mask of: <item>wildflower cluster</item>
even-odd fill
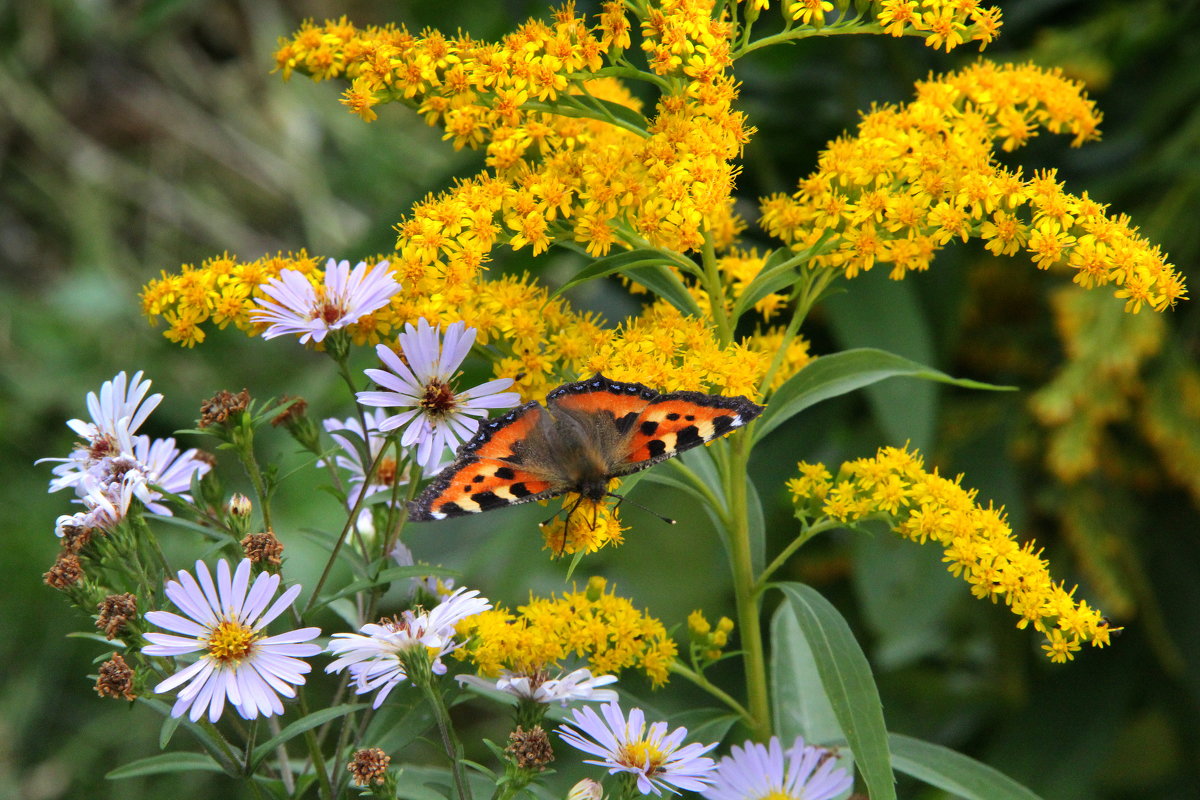
[[[49,491],[72,489],[84,510],[58,518],[55,533],[62,541],[66,555],[74,556],[88,544],[95,532],[111,534],[126,517],[135,499],[150,513],[172,516],[172,509],[163,502],[169,494],[184,502],[192,500],[186,493],[194,479],[207,473],[212,465],[195,449],[180,452],[173,438],[155,439],[137,432],[163,398],[160,394],[148,395],[151,384],[139,370],[129,379],[123,371],[103,384],[99,393],[89,393],[86,399],[91,420],[73,419],[66,424],[82,439],[68,457],[42,459],[48,462],[57,462]]]
[[[899,535],[922,544],[931,540],[944,548],[948,571],[971,584],[974,596],[1004,602],[1021,619],[1017,627],[1031,625],[1047,637],[1043,649],[1054,662],[1069,661],[1085,641],[1097,647],[1108,645],[1112,631],[1107,620],[1084,600],[1076,601],[1071,590],[1052,580],[1047,564],[1031,541],[1019,546],[1001,510],[977,504],[974,491],[962,488],[959,482],[925,470],[920,455],[903,449],[882,447],[876,457],[844,463],[835,478],[823,465],[799,464],[800,476],[787,483],[802,520],[826,517],[849,524],[872,518],[884,518]]]
[[[1001,11],[995,6],[984,7],[976,1],[962,2],[955,0],[880,0],[877,18],[887,34],[894,36],[917,35],[923,37],[926,46],[948,52],[966,42],[978,41],[981,50],[995,39],[1001,26]],[[802,5],[812,3],[796,3]]]
[[[1186,295],[1183,279],[1156,248],[1138,234],[1126,216],[1111,216],[1103,203],[1065,191],[1052,170],[1027,177],[999,165],[993,155],[995,142],[1007,151],[1020,147],[1042,128],[1052,133],[1072,133],[1074,146],[1096,137],[1100,120],[1092,102],[1083,97],[1079,86],[1057,73],[1029,65],[980,64],[918,84],[917,99],[905,106],[876,108],[862,120],[857,136],[837,139],[821,155],[819,169],[801,182],[795,195],[767,197],[762,204],[762,227],[799,250],[833,233],[839,246],[811,263],[836,267],[850,278],[878,263],[891,265],[890,278],[899,279],[909,272],[926,270],[937,251],[954,239],[981,238],[994,255],[1026,254],[1041,270],[1060,266],[1074,271],[1074,282],[1086,288],[1112,285],[1128,311],[1137,313],[1144,305],[1161,312]]]
[[[591,77],[629,44],[629,24],[619,3],[609,3],[596,25],[590,25],[568,5],[559,10],[552,25],[533,19],[496,44],[427,30],[417,37],[396,27],[358,29],[344,20],[305,26],[275,54],[284,75],[302,71],[317,80],[344,78],[352,83],[343,101],[366,119],[374,118],[374,104],[399,100],[417,109],[431,125],[442,126],[456,147],[484,148],[491,170],[417,206],[399,226],[400,273],[451,270],[453,283],[481,266],[498,235],[514,248],[530,247],[535,255],[559,239],[577,242],[595,256],[640,241],[679,251],[699,249],[706,230],[735,231],[730,195],[736,170],[731,163],[751,135],[743,114],[731,109],[737,88],[729,73],[731,24],[713,18],[713,1],[666,3],[642,25],[651,68],[665,90],[651,121],[640,117],[640,103],[616,80]],[[452,209],[462,203],[475,208],[476,214],[458,214]],[[452,265],[460,247],[469,251]],[[482,192],[485,203],[472,203]]]
[[[676,655],[676,647],[660,621],[636,609],[630,601],[607,590],[604,579],[593,577],[584,591],[566,592],[560,596],[534,597],[514,611],[497,608],[472,618],[463,630],[473,638],[464,655],[485,675],[496,675],[503,669],[527,675],[560,669],[563,662],[573,657],[584,658],[593,673],[619,673],[622,669],[635,668],[645,673],[654,685],[665,684],[669,668]]]

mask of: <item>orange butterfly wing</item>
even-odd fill
[[[598,375],[592,379],[562,386],[548,395],[548,402],[579,415],[610,415],[617,430],[625,439],[625,450],[618,455],[611,478],[639,471],[688,449],[708,442],[744,425],[759,415],[764,408],[743,397],[730,397],[686,391],[661,394],[641,384],[615,382]]]
[[[499,418],[483,422],[473,439],[461,448],[454,463],[441,472],[419,497],[409,504],[410,521],[437,520],[545,498],[562,492],[543,477],[521,468],[521,445],[546,412],[538,403],[528,403]]]

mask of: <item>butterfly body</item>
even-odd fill
[[[686,391],[661,394],[641,384],[616,382],[600,376],[561,386],[548,394],[546,407],[530,402],[496,419],[484,422],[472,440],[460,449],[453,464],[446,468],[409,507],[411,520],[422,521],[479,512],[574,492],[596,502],[606,495],[610,479],[636,472],[744,425],[764,410],[744,397],[727,397]]]

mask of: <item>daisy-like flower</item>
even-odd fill
[[[499,679],[493,681],[476,675],[461,675],[456,678],[461,683],[482,688],[495,689],[509,694],[521,700],[545,704],[557,702],[564,707],[572,701],[597,702],[614,702],[619,698],[614,690],[598,688],[618,681],[614,675],[593,676],[589,669],[582,668],[552,680],[543,672],[530,675],[503,670]]]
[[[317,654],[323,648],[309,642],[320,634],[320,628],[308,627],[268,637],[263,629],[290,606],[302,588],[296,584],[271,603],[281,582],[280,576],[261,572],[250,585],[251,561],[243,558],[232,576],[227,561],[218,561],[215,584],[205,563],[197,561],[194,576],[181,569],[176,580],[166,582],[165,594],[187,617],[166,611],[150,611],[145,616],[148,622],[175,633],[150,632],[143,635],[151,643],[141,649],[145,655],[173,657],[201,651],[200,659],[155,686],[154,693],[164,693],[183,685],[171,713],[177,718],[187,710],[193,723],[207,711],[210,722],[218,721],[227,699],[244,719],[281,714],[284,708],[278,696],[295,697],[294,686],[304,684],[311,666],[298,659]]]
[[[143,379],[143,372],[139,370],[130,380],[123,370],[110,380],[103,383],[99,393],[89,391],[86,401],[91,420],[73,419],[65,423],[83,440],[67,459],[45,458],[36,462],[60,462],[52,471],[57,477],[50,482],[50,492],[77,486],[91,467],[103,459],[133,450],[133,435],[164,398],[161,394],[146,395],[153,382]]]
[[[249,311],[252,321],[269,324],[262,336],[267,339],[288,334],[300,334],[300,343],[321,342],[330,331],[340,329],[385,306],[401,287],[389,270],[387,261],[381,261],[372,268],[360,261],[352,271],[347,260],[337,262],[330,257],[326,266],[323,286],[314,286],[304,274],[296,270],[284,270],[260,288],[272,300],[258,299],[259,308]]]
[[[744,747],[734,746],[730,755],[722,758],[717,766],[713,785],[701,793],[710,800],[761,800],[766,797],[775,800],[830,800],[852,787],[853,780],[848,771],[837,766],[837,761],[832,752],[824,748],[805,745],[803,737],[797,737],[791,748],[784,752],[778,737],[772,737],[768,745],[747,741]]]
[[[417,446],[417,462],[428,473],[450,451],[472,437],[479,427],[479,418],[487,418],[488,409],[510,408],[520,401],[519,393],[502,391],[512,385],[512,379],[496,379],[464,391],[456,391],[451,381],[475,341],[477,331],[460,321],[447,326],[444,336],[423,317],[415,328],[409,322],[398,338],[403,358],[385,345],[377,345],[377,354],[387,369],[366,369],[366,374],[383,390],[357,392],[358,402],[367,406],[406,409],[388,417],[380,425],[381,432],[404,428],[400,444],[405,447]]]
[[[644,795],[654,793],[704,790],[712,781],[710,774],[715,766],[712,759],[703,755],[717,745],[694,743],[679,747],[687,732],[686,728],[678,728],[668,733],[667,722],[655,722],[647,728],[642,710],[634,707],[626,718],[615,700],[601,707],[603,718],[588,706],[574,710],[571,721],[576,727],[565,725],[559,727],[558,732],[562,739],[574,747],[602,759],[583,762],[608,768],[609,774],[628,773],[636,776],[637,790]]]
[[[378,708],[393,688],[408,678],[410,662],[418,656],[428,660],[432,674],[441,675],[448,671],[440,657],[462,646],[454,640],[456,623],[492,607],[489,601],[479,596],[479,591],[460,588],[428,612],[407,610],[398,616],[362,626],[359,634],[347,633],[334,634],[327,651],[339,657],[326,668],[327,672],[338,672],[349,667],[357,695],[379,690],[372,707]]]
[[[351,488],[347,500],[348,506],[352,508],[363,494],[370,496],[382,491],[390,491],[394,486],[407,484],[409,477],[407,464],[401,464],[390,454],[382,460],[370,482],[366,483],[366,472],[388,442],[379,427],[387,415],[381,408],[365,413],[366,429],[365,434],[362,423],[356,416],[345,419],[330,418],[323,421],[323,426],[341,449],[333,458],[333,464],[349,473],[348,482]],[[364,463],[361,443],[366,445],[370,459]],[[323,460],[317,465],[324,466]]]

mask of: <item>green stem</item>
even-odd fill
[[[828,530],[844,527],[846,523],[830,518],[826,518],[814,524],[803,531],[763,570],[753,588],[754,595],[758,596],[763,591],[771,577],[798,549],[818,534]]]
[[[305,741],[321,790],[322,795],[330,800],[335,799],[335,793],[321,749],[313,730],[310,729],[304,732]],[[299,704],[302,717],[308,715],[309,711],[304,689],[302,687],[298,693]]]
[[[778,34],[767,36],[738,48],[732,53],[732,58],[736,60],[756,50],[773,45],[790,42],[813,37],[866,34],[881,34],[885,32],[881,23],[862,23],[854,22],[849,24],[838,24],[819,28],[803,27],[785,30]]]
[[[685,678],[725,704],[742,718],[749,725],[753,725],[753,717],[747,709],[733,697],[712,683],[701,673],[688,667],[677,660],[669,668],[671,672]]]
[[[726,305],[726,297],[717,262],[713,237],[710,231],[706,231],[701,253],[704,272],[702,279],[705,290],[709,296],[709,306],[716,325],[722,347],[729,346],[733,337],[733,330]]]
[[[366,491],[359,494],[358,499],[348,514],[347,520],[330,554],[322,573],[301,614],[302,618],[310,611],[321,591],[330,574],[338,556],[358,515],[366,496]],[[368,485],[377,472],[378,467],[387,451],[385,446],[371,463],[364,478],[364,485]]]
[[[748,479],[747,471],[751,439],[745,435],[732,437],[730,441],[730,468],[725,475],[730,521],[729,536],[736,609],[742,645],[747,698],[747,723],[754,739],[765,742],[771,736],[771,726],[765,648],[762,634],[759,598],[755,592],[756,582],[754,572],[749,520],[749,500],[746,486]]]
[[[462,747],[454,735],[450,725],[449,714],[441,695],[433,683],[431,675],[427,675],[420,683],[433,710],[440,732],[444,749],[451,760],[451,769],[459,800],[473,800],[463,765]]]

